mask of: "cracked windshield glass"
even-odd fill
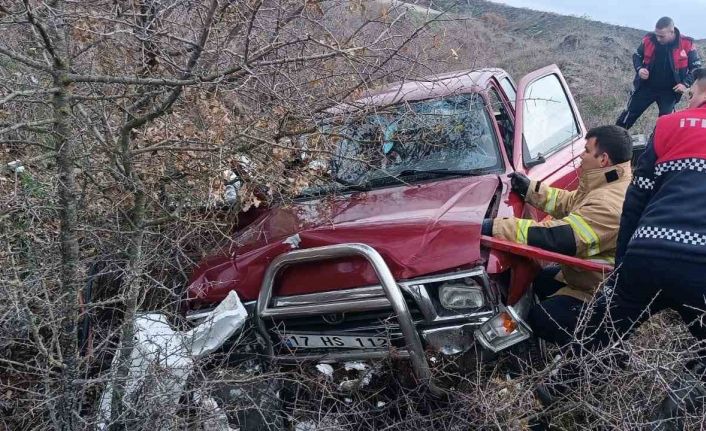
[[[359,120],[350,122],[342,126],[324,127],[318,138],[332,139],[335,144],[333,155],[329,161],[330,179],[342,186],[361,186],[376,187],[398,182],[395,178],[404,177],[405,182],[429,178],[428,174],[440,175],[447,171],[451,174],[480,174],[498,169],[500,165],[498,147],[490,119],[480,96],[466,94],[431,100],[426,100],[379,108]]]

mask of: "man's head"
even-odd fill
[[[586,135],[585,152],[581,154],[581,166],[584,171],[593,169],[602,168],[625,162],[631,159],[632,155],[632,140],[627,130],[615,125],[607,125],[590,129]]]
[[[670,43],[674,41],[676,37],[674,24],[673,20],[669,17],[661,17],[657,22],[655,26],[655,35],[657,40],[660,44],[665,45]]]
[[[689,108],[694,108],[698,107],[706,102],[706,68],[701,68],[694,71],[694,82],[690,89],[690,93]]]

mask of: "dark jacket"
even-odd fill
[[[699,107],[685,110],[659,118],[652,136],[645,151],[638,161],[632,182],[627,191],[621,219],[616,252],[616,265],[620,263],[625,254],[685,260],[706,264],[706,103]]]
[[[678,29],[675,28],[676,38],[670,45],[671,51],[669,58],[670,65],[674,74],[674,79],[676,83],[681,83],[688,87],[693,83],[693,71],[701,67],[702,63],[695,45],[693,39],[689,37],[681,35]],[[633,55],[633,63],[636,73],[633,84],[637,90],[643,80],[639,76],[638,72],[640,68],[647,68],[651,73],[654,63],[655,53],[658,43],[654,33],[650,32],[644,36],[642,42]]]

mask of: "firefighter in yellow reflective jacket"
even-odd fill
[[[539,222],[529,219],[510,218],[486,219],[483,224],[483,234],[537,247],[564,254],[613,264],[618,231],[625,194],[632,177],[630,163],[632,152],[632,140],[626,131],[616,126],[603,126],[592,129],[587,133],[585,151],[581,156],[581,173],[577,190],[569,191],[550,187],[540,182],[534,181],[519,173],[511,174],[511,188],[523,197],[527,203],[551,216],[552,220]],[[553,265],[543,270],[533,284],[536,293],[542,302],[531,309],[527,320],[535,333],[548,341],[563,345],[570,341],[584,302],[589,300],[603,279],[603,274],[579,270],[566,266]]]

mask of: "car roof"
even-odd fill
[[[467,93],[476,93],[484,90],[492,78],[506,75],[504,70],[497,68],[487,68],[472,70],[464,70],[429,76],[416,80],[401,81],[390,84],[379,90],[370,93],[354,102],[342,103],[328,110],[328,114],[341,114],[372,107],[393,105],[403,101],[412,101],[443,97],[456,94]]]

